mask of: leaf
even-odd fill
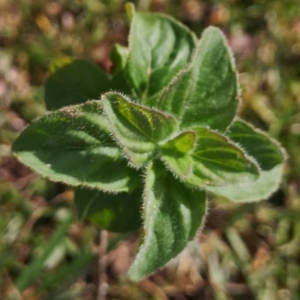
[[[256,180],[259,175],[259,168],[256,162],[251,158],[247,156],[243,150],[232,142],[227,138],[219,133],[213,131],[209,129],[200,127],[192,129],[197,133],[197,144],[193,153],[192,152],[193,164],[193,174],[185,182],[198,186],[217,185],[226,185],[234,183],[250,182]]]
[[[113,63],[113,75],[110,81],[110,90],[113,91],[117,91],[122,92],[128,95],[132,95],[132,89],[126,77],[125,71],[125,67],[128,59],[129,51],[127,47],[122,46],[118,44],[115,44],[111,54],[111,59]]]
[[[181,128],[190,128],[196,126],[210,126],[211,128],[224,131],[232,121],[236,113],[239,102],[238,100],[239,96],[237,76],[231,52],[227,45],[224,36],[220,30],[214,27],[208,27],[204,32],[192,60],[186,70],[181,72],[164,91],[158,103],[157,107],[162,110],[173,114],[181,119]]]
[[[236,120],[231,126],[228,132],[228,136],[234,141],[239,143],[247,152],[247,153],[255,158],[260,165],[262,170],[259,179],[253,182],[245,184],[232,185],[224,187],[207,187],[207,190],[219,196],[227,198],[233,201],[246,202],[251,202],[266,199],[277,190],[282,178],[282,167],[285,156],[284,150],[281,147],[275,140],[270,138],[267,134],[259,130],[242,120]]]
[[[121,70],[121,71],[113,75],[110,81],[110,86],[109,91],[114,91],[121,92],[127,95],[132,95],[132,89],[129,84],[127,78],[126,78],[124,70]],[[108,91],[107,89],[106,93]]]
[[[167,141],[162,147],[163,152],[175,151],[176,152],[185,154],[190,152],[194,149],[196,141],[196,133],[193,131],[184,131],[172,139]]]
[[[284,151],[280,145],[275,140],[270,138],[267,134],[260,130],[255,128],[251,125],[240,119],[234,122],[230,127],[227,133],[228,137],[232,140],[241,145],[246,150],[248,154],[256,159],[263,170],[270,170],[275,166],[283,162],[285,155]]]
[[[88,100],[93,100],[100,99],[101,94],[109,90],[110,88],[110,84],[108,76],[96,65],[86,60],[74,60],[74,61],[65,65],[52,74],[46,83],[45,90],[45,97],[46,105],[49,110],[55,110],[69,105],[85,103]]]
[[[51,63],[49,65],[49,69],[51,73],[55,73],[56,72],[60,69],[68,64],[72,63],[73,62],[72,58],[71,58],[67,56],[61,56],[63,57],[59,57],[51,61]]]
[[[102,97],[103,107],[104,111],[110,123],[113,132],[116,139],[134,166],[140,167],[154,155],[157,148],[157,144],[171,135],[177,128],[177,124],[176,120],[173,116],[165,114],[156,110],[147,108],[147,107],[130,102],[129,100],[120,94],[116,93],[107,93]]]
[[[84,189],[76,189],[75,196],[75,203],[80,219],[82,220],[88,217],[89,219],[102,228],[106,229],[113,232],[128,232],[139,228],[142,224],[141,217],[141,204],[142,194],[139,190],[131,193],[108,194],[101,191]]]
[[[100,101],[91,101],[81,105],[67,107],[55,112],[51,112],[34,122],[24,130],[14,144],[13,151],[23,163],[31,168],[41,175],[54,181],[63,182],[70,185],[77,186],[87,186],[103,190],[108,190],[113,192],[128,191],[135,185],[136,172],[132,169],[128,168],[126,160],[122,157],[122,153],[116,146],[115,142],[111,139],[108,121],[103,117]]]
[[[160,14],[136,13],[133,16],[129,39],[129,56],[126,70],[128,78],[142,104],[152,105],[156,106],[156,97],[180,70],[185,67],[190,58],[195,46],[195,38],[192,32],[180,23],[168,16]],[[149,103],[151,96],[153,101]]]
[[[162,151],[162,155],[161,159],[165,162],[166,167],[176,175],[185,178],[190,176],[192,171],[193,165],[193,161],[190,153],[194,148],[196,140],[196,136],[195,132],[191,131],[187,131],[181,133],[174,138],[168,141],[161,147]]]
[[[168,170],[172,172],[175,176],[178,176],[183,179],[189,178],[193,170],[193,161],[191,156],[177,153],[170,153],[162,156],[161,158]]]
[[[144,240],[129,271],[130,278],[134,280],[139,280],[153,273],[157,268],[161,268],[172,258],[179,254],[184,248],[188,242],[194,238],[203,221],[206,211],[205,193],[199,190],[190,188],[175,179],[168,171],[164,170],[163,164],[159,161],[155,161],[150,163],[147,169],[144,196],[144,215],[145,221],[144,225],[145,235]]]
[[[269,198],[278,188],[282,178],[282,165],[276,165],[273,169],[266,171],[262,170],[259,178],[255,181],[251,183],[241,184],[237,184],[220,187],[221,186],[207,186],[206,190],[218,196],[223,197],[235,202],[253,202],[263,200]]]
[[[129,2],[128,2],[124,4],[125,8],[126,15],[128,19],[129,20],[131,21],[136,12],[135,5],[133,3]]]
[[[127,61],[129,53],[129,52],[128,48],[123,46],[119,44],[115,44],[111,53],[111,59],[113,63],[113,71],[115,74],[119,72],[125,68]]]

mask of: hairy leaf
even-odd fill
[[[254,157],[258,162],[262,170],[269,170],[278,164],[282,163],[284,159],[285,154],[281,146],[273,139],[272,139],[265,133],[260,130],[256,129],[251,125],[241,120],[236,120],[230,127],[227,133],[229,138],[242,146],[250,156]]]
[[[278,165],[273,168],[267,171],[262,170],[259,178],[255,181],[250,183],[242,184],[237,184],[225,186],[207,186],[206,190],[218,196],[227,198],[232,201],[239,202],[253,202],[263,200],[269,198],[278,188],[282,178],[282,165]]]
[[[226,185],[232,183],[242,183],[254,181],[259,177],[259,169],[257,163],[252,159],[246,155],[244,151],[221,134],[205,128],[204,127],[193,128],[197,135],[197,146],[192,154],[193,162],[193,173],[187,180],[188,183],[198,186],[215,185]]]
[[[104,71],[103,71],[97,66],[91,62],[84,60],[74,60],[74,61],[65,65],[52,74],[48,80],[45,87],[45,97],[46,105],[49,110],[53,110],[61,108],[65,106],[84,103],[88,100],[94,100],[99,99],[102,93],[109,91],[110,87],[110,82],[108,77]]]
[[[194,149],[196,140],[196,133],[192,131],[181,132],[178,136],[166,142],[161,148],[162,152],[162,159],[166,164],[167,168],[172,171],[176,175],[185,178],[190,176],[193,168],[193,161],[190,152]]]
[[[177,116],[181,119],[181,126],[184,128],[195,126],[209,126],[214,129],[225,130],[232,121],[236,113],[239,102],[238,99],[239,95],[237,77],[231,52],[226,43],[224,36],[220,30],[214,27],[210,27],[205,30],[190,64],[186,70],[181,72],[166,89],[162,95],[158,104],[158,108],[171,113]]]
[[[55,112],[51,112],[34,122],[24,130],[16,141],[13,147],[14,152],[24,164],[30,167],[38,173],[54,181],[63,182],[70,185],[79,186],[88,186],[99,189],[117,192],[130,190],[135,183],[136,172],[132,169],[128,168],[126,160],[122,156],[121,151],[117,148],[115,142],[111,139],[108,121],[103,117],[100,101],[91,101],[82,105],[70,106]]]
[[[175,179],[168,171],[164,170],[164,167],[160,161],[155,161],[149,164],[146,175],[146,179],[144,195],[144,214],[145,222],[144,226],[145,234],[144,240],[129,271],[129,276],[134,280],[139,280],[154,272],[157,268],[161,268],[172,258],[179,254],[190,240],[194,238],[202,223],[206,211],[205,192],[190,188]]]
[[[178,153],[174,153],[170,152],[163,155],[161,158],[168,170],[169,170],[176,176],[178,176],[183,179],[189,178],[192,173],[193,169],[193,160],[191,156]]]
[[[176,73],[186,66],[195,47],[195,37],[187,28],[170,17],[162,14],[135,13],[133,17],[131,27],[129,39],[129,57],[126,69],[128,77],[141,103],[155,105],[157,96],[172,79]],[[155,102],[151,103],[147,101],[151,96]]]
[[[228,136],[234,141],[239,143],[247,152],[247,153],[255,158],[258,162],[262,170],[259,179],[253,182],[245,184],[231,185],[224,187],[207,187],[207,190],[219,196],[225,197],[233,201],[246,202],[257,201],[267,199],[272,193],[276,191],[280,183],[282,176],[282,164],[284,160],[285,154],[283,150],[277,142],[272,139],[265,133],[259,130],[242,120],[236,120],[231,126],[228,132]]]
[[[126,232],[138,229],[142,225],[141,214],[142,195],[141,191],[137,191],[129,193],[110,194],[95,190],[81,189],[76,189],[75,196],[75,203],[80,219],[83,220],[88,217],[89,219],[102,228],[106,229],[113,232]]]
[[[155,110],[131,102],[119,93],[106,93],[102,99],[104,111],[108,118],[115,137],[132,163],[137,167],[141,166],[154,155],[157,148],[157,143],[169,137],[177,128],[177,123],[175,118],[171,116]]]
[[[196,133],[193,131],[184,131],[172,139],[168,140],[165,144],[162,145],[162,150],[165,152],[173,151],[185,154],[190,152],[194,149],[196,141]]]

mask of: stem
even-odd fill
[[[106,253],[108,241],[108,234],[106,230],[100,230],[99,235],[98,256],[98,285],[97,300],[105,300],[106,298],[108,285],[107,284],[107,277],[106,272],[107,258]]]

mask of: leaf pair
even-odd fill
[[[110,123],[110,127],[116,140],[134,166],[139,167],[143,166],[150,158],[154,156],[159,142],[169,137],[177,128],[177,122],[175,118],[162,112],[155,110],[130,102],[120,94],[116,93],[107,93],[102,99],[104,111]]]
[[[149,161],[153,158],[160,158],[166,162],[167,167],[187,183],[200,187],[207,185],[224,185],[239,182],[245,182],[257,179],[259,172],[256,162],[250,159],[243,151],[224,136],[212,130],[202,127],[196,127],[189,131],[183,131],[178,134],[178,123],[174,116],[130,102],[126,98],[119,94],[115,93],[107,93],[102,99],[104,111],[110,123],[110,127],[116,140],[134,166],[139,168]],[[170,137],[176,135],[173,139]]]
[[[210,27],[204,31],[201,39],[198,43],[191,61],[186,69],[182,70],[174,79],[170,85],[166,88],[156,106],[162,110],[174,114],[180,121],[182,128],[188,128],[198,126],[210,126],[211,128],[223,131],[230,125],[237,111],[239,103],[239,92],[236,72],[234,68],[231,51],[227,46],[224,36],[218,28]]]

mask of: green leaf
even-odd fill
[[[183,179],[189,178],[192,173],[193,169],[193,161],[191,156],[177,153],[171,153],[173,152],[165,154],[161,157],[162,160],[165,164],[166,168],[174,174],[174,175],[178,176]]]
[[[126,3],[125,4],[125,9],[126,15],[129,20],[130,21],[131,21],[136,12],[135,5],[133,3],[129,2],[128,2]]]
[[[184,131],[172,139],[167,141],[166,143],[162,145],[162,148],[163,152],[174,151],[176,152],[185,154],[190,152],[194,149],[196,140],[196,133],[193,131]]]
[[[115,74],[119,72],[125,68],[127,61],[129,53],[129,49],[119,44],[115,44],[111,53],[111,59],[113,63],[113,71]]]
[[[259,179],[253,182],[245,184],[232,185],[224,187],[207,187],[207,190],[219,196],[227,198],[233,201],[246,202],[251,202],[266,199],[277,190],[282,178],[282,166],[285,156],[284,150],[281,147],[274,139],[272,139],[265,133],[260,130],[256,129],[251,125],[241,120],[236,120],[231,126],[227,134],[234,141],[238,143],[246,150],[248,154],[254,157],[260,165],[262,170]]]
[[[225,130],[232,121],[236,113],[239,102],[238,100],[239,96],[237,76],[231,52],[226,43],[224,36],[220,30],[214,27],[210,27],[205,30],[190,64],[185,71],[182,71],[165,90],[160,99],[157,107],[162,110],[173,114],[181,119],[181,128],[187,128],[195,126],[209,126],[214,129]]]
[[[52,112],[35,121],[23,131],[14,144],[13,149],[14,152],[22,162],[43,176],[55,181],[62,182],[75,186],[88,186],[94,188],[116,192],[127,191],[131,189],[135,184],[136,172],[132,169],[128,168],[126,160],[122,157],[122,153],[116,146],[115,142],[111,139],[108,121],[103,117],[100,101],[91,101],[81,105],[67,107],[55,112]]]
[[[267,134],[260,130],[255,128],[251,125],[242,120],[236,120],[230,127],[227,133],[229,138],[242,146],[250,156],[254,157],[258,162],[262,170],[270,170],[275,166],[283,162],[285,154],[281,146],[275,140],[270,138]]]
[[[65,65],[52,74],[46,83],[45,90],[45,97],[46,105],[49,110],[53,110],[61,108],[65,106],[84,103],[88,100],[93,100],[100,99],[102,93],[107,92],[110,88],[110,84],[108,76],[96,65],[86,60],[74,60],[74,61]]]
[[[76,189],[75,196],[75,202],[79,217],[82,220],[88,217],[89,219],[102,228],[106,229],[113,232],[128,232],[139,228],[142,224],[141,215],[141,204],[142,195],[141,191],[137,191],[130,193],[109,194],[101,191],[84,189]]]
[[[225,186],[207,186],[206,190],[218,196],[223,197],[235,202],[253,202],[263,200],[269,198],[278,188],[282,178],[282,165],[276,165],[273,169],[266,171],[262,170],[259,178],[255,181],[251,183],[243,184],[237,184]]]
[[[103,107],[104,111],[110,123],[113,132],[116,139],[121,146],[131,162],[138,167],[142,166],[146,162],[154,155],[157,149],[157,144],[171,135],[177,128],[177,124],[176,120],[173,116],[165,114],[159,111],[142,106],[129,101],[129,100],[120,94],[116,93],[107,93],[102,97]]]
[[[197,146],[192,154],[193,162],[193,174],[185,181],[191,184],[198,186],[217,185],[226,185],[234,183],[242,183],[254,181],[259,177],[259,168],[256,162],[251,158],[247,156],[243,150],[224,136],[207,128],[200,127],[192,129],[197,133]]]
[[[132,88],[129,84],[128,80],[126,77],[125,71],[125,67],[127,62],[129,53],[129,49],[128,48],[118,44],[115,44],[111,54],[111,59],[113,63],[113,73],[112,77],[110,81],[110,86],[109,90],[114,91],[118,91],[126,94],[127,95],[132,95]]]
[[[194,238],[203,221],[206,211],[205,193],[197,189],[190,188],[175,179],[168,171],[164,170],[164,167],[160,161],[155,161],[150,163],[147,169],[144,196],[144,215],[145,221],[144,225],[145,235],[144,240],[129,271],[129,276],[134,280],[139,280],[153,273],[157,268],[161,268],[172,258],[179,254],[184,248],[188,242]]]
[[[168,16],[160,14],[136,13],[133,16],[129,39],[129,57],[126,69],[128,77],[141,103],[155,106],[157,96],[180,70],[185,67],[190,58],[195,46],[195,38],[191,31],[180,23]],[[151,104],[149,100],[151,96],[153,100]]]
[[[56,72],[63,67],[64,67],[68,64],[72,63],[73,62],[72,58],[71,58],[67,56],[61,56],[63,57],[59,57],[51,61],[50,66],[49,64],[49,69],[51,73],[55,73]]]
[[[187,131],[181,133],[174,138],[168,141],[161,147],[162,151],[162,155],[161,159],[165,162],[167,168],[175,174],[181,177],[185,178],[190,176],[193,168],[193,161],[190,152],[194,150],[196,140],[196,136],[195,132],[191,131]]]
[[[121,70],[121,71],[113,75],[110,81],[110,86],[109,90],[112,91],[116,91],[121,92],[127,95],[132,95],[132,88],[131,88],[125,75],[125,71],[123,70]],[[108,91],[107,89],[106,93]]]

